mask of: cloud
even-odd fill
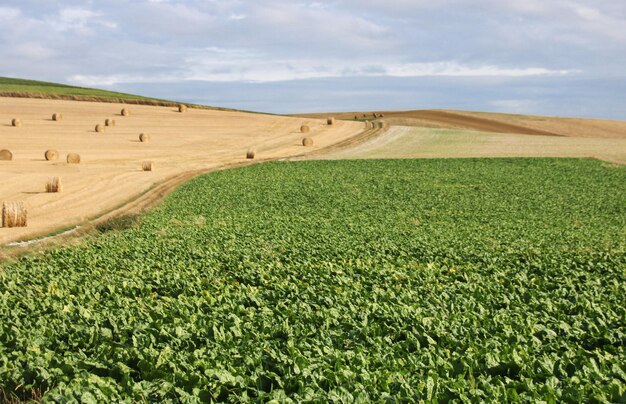
[[[626,2],[611,0],[393,0],[335,0],[331,1],[245,0],[138,0],[134,1],[110,0],[103,2],[71,0],[22,0],[9,5],[0,5],[0,74],[74,83],[91,86],[120,86],[135,83],[168,83],[197,80],[224,83],[280,83],[330,79],[350,82],[352,78],[409,80],[424,77],[451,81],[493,79],[508,83],[544,78],[558,83],[567,78],[591,79],[610,78],[617,84],[626,80]],[[494,94],[494,100],[510,98]],[[450,100],[457,96],[449,87]],[[380,97],[390,96],[379,88]]]
[[[273,60],[263,59],[261,55],[256,55],[241,51],[234,51],[211,47],[200,54],[186,57],[184,65],[189,67],[173,75],[146,76],[142,75],[75,75],[70,78],[70,82],[84,86],[97,85],[109,86],[124,83],[142,82],[149,83],[162,81],[167,82],[189,80],[216,82],[242,82],[261,83],[328,78],[353,77],[486,77],[495,78],[513,78],[543,76],[558,76],[575,74],[575,71],[563,70],[552,70],[540,67],[522,68],[508,68],[491,65],[475,66],[462,65],[454,61],[432,63],[384,64],[355,65],[338,60],[320,63],[313,60],[305,61],[299,59]]]

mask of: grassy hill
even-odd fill
[[[0,96],[31,98],[56,99],[83,101],[108,102],[162,106],[177,106],[179,102],[174,101],[104,90],[91,88],[73,86],[55,83],[32,80],[14,78],[0,77]],[[196,108],[203,108],[221,110],[233,110],[226,108],[187,104],[188,106]]]

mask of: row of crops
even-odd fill
[[[626,397],[626,168],[588,160],[552,159],[468,159],[273,163],[210,174],[187,183],[132,229],[106,232],[79,247],[59,249],[3,266],[0,276],[0,396],[93,402],[113,400],[144,401],[306,401],[323,402],[492,400],[620,402]]]

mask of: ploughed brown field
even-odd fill
[[[353,138],[363,132],[365,126],[359,122],[339,121],[329,127],[324,119],[300,118],[199,109],[192,109],[180,114],[177,108],[106,103],[0,97],[0,149],[9,149],[13,154],[13,161],[0,161],[0,201],[24,201],[28,209],[28,228],[0,228],[0,245],[17,240],[26,240],[85,223],[114,209],[119,215],[131,201],[154,192],[166,192],[168,185],[172,186],[198,173],[238,163],[245,163],[248,149],[256,149],[255,161],[288,157],[316,151]],[[46,183],[53,177],[60,177],[63,187],[62,193],[46,193]],[[94,129],[98,123],[104,126],[106,118],[115,119],[116,125],[99,133]],[[43,154],[49,149],[59,150],[59,160],[47,162]],[[67,153],[79,153],[81,164],[66,164]],[[303,136],[314,139],[313,147],[302,147]],[[154,171],[142,171],[144,161],[154,162]],[[150,134],[150,142],[142,143],[139,139],[141,133]],[[310,132],[304,135],[299,132],[302,124],[310,126]],[[12,118],[21,118],[22,126],[12,127]],[[63,119],[57,122],[51,118],[54,113],[62,113]],[[122,107],[131,110],[126,118],[120,114]]]

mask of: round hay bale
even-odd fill
[[[59,193],[63,191],[62,183],[60,178],[55,176],[55,177],[50,178],[46,184],[46,192],[49,193]]]
[[[66,162],[69,164],[78,164],[81,162],[81,158],[79,154],[75,153],[69,153],[66,158]]]
[[[125,117],[129,116],[130,112],[128,109],[124,108],[121,111],[121,116],[125,116]]]
[[[379,117],[382,118],[384,117],[384,114],[379,114]]]
[[[27,209],[24,203],[20,201],[16,202],[12,202],[4,201],[2,207],[2,227],[10,228],[17,227],[27,227]]]
[[[23,126],[22,125],[22,123],[20,119],[19,118],[15,118],[13,119],[12,120],[12,126],[17,127]]]
[[[302,133],[306,133],[310,132],[310,127],[307,125],[302,125],[300,128],[300,132]]]
[[[98,133],[106,131],[105,130],[105,126],[101,124],[97,124],[95,127],[95,132],[99,132]]]
[[[4,150],[0,150],[0,160],[5,161],[11,161],[13,157],[13,155],[11,151],[6,149],[2,149]]]
[[[105,121],[105,126],[107,126],[111,127],[116,126],[116,122],[115,119],[107,118]]]
[[[327,119],[327,125],[333,125],[335,123],[335,119],[334,117],[330,117],[328,118]]]
[[[59,113],[54,113],[52,116],[52,120],[55,121],[61,121],[63,119],[63,115]]]
[[[355,115],[354,118],[354,120],[358,120],[359,119],[357,115]]]
[[[187,111],[187,106],[183,104],[179,104],[178,107],[178,112],[183,113]]]
[[[365,126],[367,129],[371,128],[370,123],[370,121],[368,120],[365,121]]]
[[[45,159],[48,161],[53,161],[57,160],[59,156],[59,152],[57,150],[53,149],[48,149],[45,153]]]
[[[368,116],[365,114],[363,114],[363,118],[366,118]]]
[[[308,137],[306,137],[302,139],[302,145],[306,147],[310,147],[313,146],[314,142],[312,138]]]
[[[375,120],[377,118],[377,114],[375,113],[373,113],[373,116]]]
[[[150,161],[144,161],[142,164],[142,170],[145,171],[152,171],[155,169],[155,165],[154,162]]]
[[[150,141],[151,139],[150,135],[146,133],[141,133],[139,136],[140,143],[141,142],[146,143]]]
[[[370,122],[370,128],[373,128],[371,129],[375,128],[375,123],[374,122]]]
[[[384,128],[385,123],[383,121],[379,121],[378,124],[378,128],[380,128],[380,129]]]
[[[254,159],[256,155],[256,151],[254,149],[250,149],[247,151],[246,158],[249,159]]]

